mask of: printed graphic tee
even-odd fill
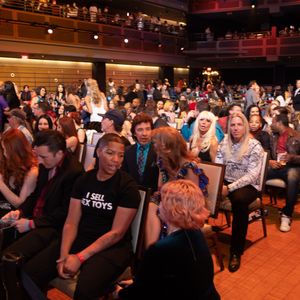
[[[72,192],[72,198],[78,199],[81,203],[82,213],[76,239],[73,245],[78,250],[85,248],[111,229],[116,211],[118,207],[131,208],[138,209],[140,198],[136,182],[127,174],[119,169],[116,174],[106,181],[99,181],[97,178],[97,170],[92,170],[77,179]],[[127,241],[131,239],[130,232],[129,230],[121,242]]]

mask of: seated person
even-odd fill
[[[51,264],[55,265],[57,257],[55,257],[54,251],[59,243],[62,230],[67,214],[72,189],[75,179],[81,174],[83,170],[82,166],[71,154],[67,153],[65,139],[62,134],[56,131],[49,130],[39,132],[36,136],[34,144],[35,152],[40,162],[39,169],[39,173],[35,190],[18,208],[18,210],[11,211],[2,218],[2,221],[15,220],[14,226],[19,233],[25,233],[19,239],[4,250],[4,256],[15,251],[23,256],[23,270],[32,278],[35,283],[48,283],[47,273],[43,271],[43,268],[47,269]]]
[[[186,143],[181,135],[176,129],[169,127],[161,127],[152,131],[152,139],[154,144],[154,148],[158,157],[158,161],[157,162],[159,170],[158,185],[158,191],[153,196],[149,204],[147,215],[146,226],[145,243],[146,247],[156,242],[158,239],[166,234],[166,227],[160,221],[157,215],[157,210],[160,200],[160,189],[168,181],[180,179],[188,179],[195,183],[202,191],[206,196],[207,192],[206,187],[208,183],[208,179],[199,165],[199,159],[194,156],[190,151],[188,151]]]
[[[182,180],[173,181],[166,183],[161,190],[161,201],[159,207],[159,216],[163,222],[168,225],[168,233],[167,237],[159,241],[150,247],[146,252],[133,284],[124,289],[119,292],[120,299],[127,300],[153,300],[172,300],[193,299],[214,300],[221,299],[214,286],[213,279],[213,265],[210,253],[203,235],[200,230],[209,214],[205,207],[205,200],[200,188],[191,181],[180,179]]]
[[[196,126],[194,126],[194,131],[190,141],[190,148],[193,154],[201,159],[201,161],[211,162],[215,160],[216,155],[218,146],[218,141],[216,135],[216,117],[210,112],[206,111],[202,111],[198,116],[195,122]]]
[[[131,130],[134,137],[137,142],[136,144],[126,148],[123,164],[122,168],[132,176],[138,184],[150,188],[154,192],[157,190],[158,170],[156,163],[156,159],[157,159],[153,144],[151,142],[151,134],[153,126],[152,118],[148,115],[144,113],[139,113],[133,120]]]
[[[263,118],[259,115],[251,115],[249,119],[250,137],[253,138],[257,139],[261,144],[264,150],[272,152],[271,151],[270,136],[268,132],[262,130],[263,126]]]
[[[274,116],[271,128],[274,134],[274,138],[271,143],[272,153],[272,160],[269,161],[269,168],[267,176],[267,179],[279,178],[285,181],[287,185],[286,205],[281,211],[281,220],[280,231],[287,232],[291,230],[291,224],[294,207],[296,203],[300,180],[300,133],[297,131],[289,127],[289,120],[287,114],[282,113]]]
[[[208,104],[203,101],[199,101],[196,105],[195,110],[190,111],[184,121],[183,125],[181,129],[181,133],[185,140],[188,142],[193,132],[196,118],[197,118],[200,112],[205,111],[210,111],[210,107],[209,104]],[[216,135],[219,143],[224,138],[224,134],[221,127],[217,121],[216,124]]]
[[[229,116],[228,129],[228,134],[219,146],[215,163],[220,163],[226,165],[225,174],[225,180],[222,193],[223,197],[228,196],[232,206],[233,219],[232,226],[232,232],[229,265],[229,271],[234,272],[238,270],[240,266],[241,255],[243,254],[248,226],[248,205],[258,197],[260,186],[260,175],[263,156],[263,148],[257,140],[249,138],[249,126],[246,117],[241,113],[235,113]]]
[[[59,275],[63,278],[69,278],[75,276],[80,269],[74,299],[98,299],[106,293],[112,284],[122,273],[130,262],[132,251],[129,228],[138,208],[140,197],[136,184],[128,174],[120,170],[124,155],[125,148],[121,138],[116,134],[110,133],[104,135],[99,141],[97,151],[99,162],[98,168],[88,172],[78,179],[74,186],[67,219],[64,227],[59,258],[57,267]],[[52,266],[53,270],[55,276],[55,266]]]

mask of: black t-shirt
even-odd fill
[[[81,202],[82,213],[74,248],[85,248],[111,229],[116,211],[118,206],[126,208],[138,208],[140,200],[140,197],[136,183],[128,174],[120,170],[118,170],[116,174],[106,181],[99,181],[97,178],[97,170],[93,169],[77,179],[72,192],[72,197],[80,200]],[[129,230],[121,242],[130,240],[130,233]]]

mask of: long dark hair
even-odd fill
[[[17,108],[20,106],[20,101],[16,93],[15,87],[12,81],[6,81],[5,80],[4,85],[3,95],[10,109]]]

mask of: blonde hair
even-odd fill
[[[171,181],[164,184],[161,190],[161,200],[159,208],[160,217],[165,223],[170,224],[183,229],[197,229],[202,228],[204,224],[209,215],[209,211],[205,207],[205,199],[199,187],[190,180],[180,179],[181,180]]]
[[[208,111],[202,111],[198,116],[195,122],[194,128],[193,130],[193,134],[191,138],[191,149],[193,152],[193,148],[197,148],[200,146],[200,152],[206,152],[210,147],[212,138],[216,137],[216,128],[215,130],[216,124],[216,119],[214,114]],[[208,131],[203,135],[201,135],[199,128],[199,123],[201,119],[206,119],[210,121],[210,127]],[[200,138],[204,138],[202,139],[201,146],[199,142]]]
[[[101,103],[101,104],[107,112],[107,110],[108,110],[106,97],[105,96],[99,89],[97,81],[91,78],[88,79],[84,81],[87,89],[87,94],[95,104]]]
[[[156,151],[158,151],[158,155],[163,159],[164,163],[164,167],[165,167],[174,171],[180,167],[180,162],[183,157],[188,159],[195,160],[192,154],[187,149],[187,145],[184,139],[181,135],[175,128],[169,127],[159,127],[161,128],[154,129],[152,133],[152,139],[156,146]]]
[[[174,103],[172,101],[168,100],[167,100],[164,105],[163,107],[164,111],[170,112],[170,109],[174,107]]]
[[[242,120],[244,127],[245,132],[243,136],[239,142],[241,145],[236,157],[238,160],[248,151],[249,143],[249,125],[247,120],[243,113],[238,112],[229,116],[227,138],[228,140],[226,152],[226,158],[227,160],[231,157],[232,147],[234,143],[231,133],[231,124],[233,119],[238,117]]]

